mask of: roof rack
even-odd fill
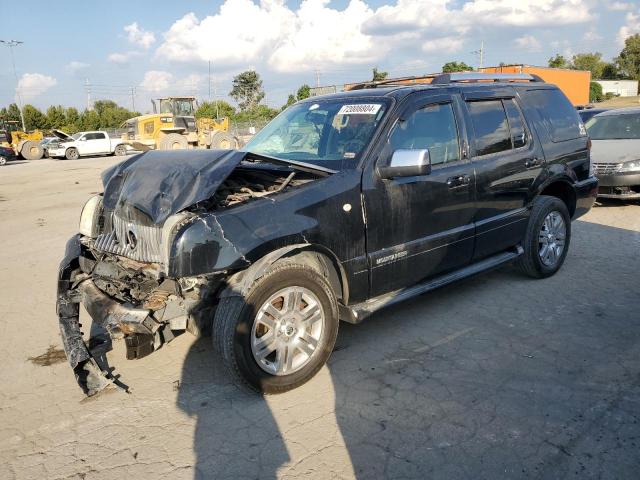
[[[468,82],[468,83],[493,81],[494,82],[517,82],[521,81],[540,82],[545,82],[538,75],[523,73],[477,73],[450,73],[437,75],[430,84],[432,85],[441,84],[459,83]]]

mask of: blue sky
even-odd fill
[[[14,2],[11,6],[11,19],[29,18],[28,22],[4,20],[0,40],[16,39],[25,42],[14,50],[24,100],[43,109],[52,104],[85,107],[87,79],[94,99],[109,98],[131,108],[133,88],[136,109],[144,112],[150,108],[149,98],[166,94],[195,94],[204,100],[209,96],[208,63],[212,61],[212,93],[226,100],[233,75],[252,67],[262,75],[269,106],[279,106],[303,83],[325,85],[368,79],[373,65],[396,76],[437,72],[445,61],[460,60],[477,67],[478,57],[473,53],[484,40],[486,66],[501,62],[546,65],[548,58],[558,52],[567,55],[588,51],[600,51],[607,60],[619,54],[622,36],[640,32],[640,1],[603,2],[588,0],[308,0],[301,2],[279,0],[167,1],[62,2],[55,7],[49,2]],[[12,73],[8,48],[0,48],[5,67],[0,74],[0,107],[14,101],[16,84]]]

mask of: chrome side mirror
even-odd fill
[[[389,179],[387,178],[414,176],[427,175],[431,173],[431,163],[428,149],[411,150],[409,149],[398,149],[393,154],[389,166],[379,167],[379,173],[382,178]]]

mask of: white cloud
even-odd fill
[[[532,52],[536,52],[541,50],[541,44],[536,38],[531,35],[525,35],[515,39],[515,43],[518,48]]]
[[[460,51],[464,43],[464,39],[461,37],[452,36],[450,37],[444,37],[425,41],[422,46],[422,51],[430,53],[433,52],[450,53],[454,53]]]
[[[155,93],[165,91],[169,88],[173,80],[173,76],[170,72],[153,70],[146,72],[140,86],[147,91]]]
[[[583,39],[588,42],[596,42],[601,40],[604,38],[594,29],[592,29],[588,31],[583,35]]]
[[[635,34],[640,33],[640,10],[638,13],[634,13],[630,12],[625,16],[625,24],[619,29],[617,37],[618,43],[620,46],[624,46],[626,38],[630,36]]]
[[[625,11],[630,10],[633,8],[633,4],[627,2],[615,1],[607,4],[607,8],[610,10],[615,11]]]
[[[124,27],[124,30],[127,34],[127,38],[129,42],[139,46],[145,49],[149,49],[156,40],[155,36],[153,32],[146,31],[138,27],[137,21],[131,24]]]
[[[120,64],[127,64],[133,59],[137,57],[141,56],[141,52],[133,51],[127,52],[118,52],[112,53],[108,55],[108,61],[113,63]]]
[[[78,61],[71,61],[67,66],[67,67],[71,72],[76,73],[89,67],[91,65],[90,64]]]
[[[38,96],[45,92],[57,84],[57,80],[50,76],[38,73],[26,73],[19,79],[16,91],[22,96],[23,100],[28,100]]]
[[[370,64],[386,58],[390,52],[419,45],[426,52],[454,52],[460,49],[470,32],[482,28],[495,28],[515,26],[555,26],[585,22],[592,19],[590,8],[592,0],[471,0],[464,3],[447,0],[391,0],[390,4],[375,9],[363,0],[350,0],[341,11],[329,0],[302,0],[296,9],[287,5],[296,3],[283,0],[224,0],[217,13],[201,18],[190,12],[178,20],[164,34],[164,39],[156,52],[157,57],[171,61],[199,63],[211,61],[217,70],[252,64],[265,65],[274,71],[289,72],[322,68],[328,65],[359,65]]]

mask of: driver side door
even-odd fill
[[[475,175],[467,151],[468,142],[459,97],[455,94],[435,94],[416,93],[388,132],[375,162],[371,162],[363,174],[363,191],[366,221],[367,248],[370,271],[370,295],[374,296],[413,285],[431,276],[465,266],[471,261],[474,245],[474,217],[476,210],[474,202]],[[423,175],[382,179],[375,165],[388,166],[394,150],[408,150],[428,149],[432,171]]]

